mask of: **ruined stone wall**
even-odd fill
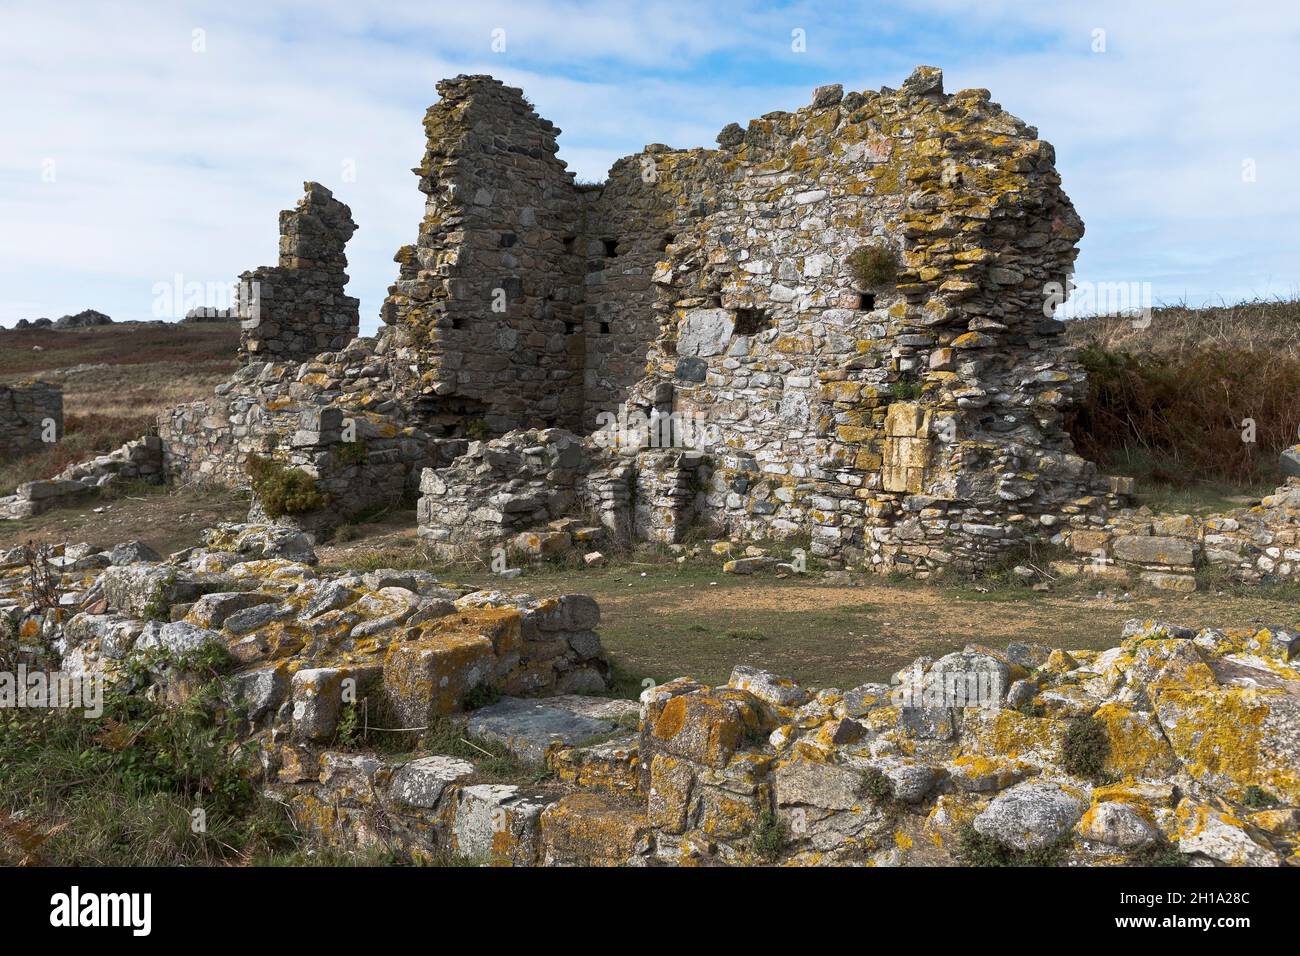
[[[406,415],[387,360],[385,342],[360,337],[339,353],[326,353],[304,363],[253,363],[242,368],[208,400],[182,405],[159,416],[159,432],[165,447],[165,469],[169,480],[185,483],[249,487],[249,460],[256,455],[312,475],[330,502],[324,514],[304,518],[310,525],[337,524],[370,507],[394,505],[417,486],[421,467],[446,464],[465,449],[464,440],[446,440],[430,435]]]
[[[333,198],[332,192],[316,182],[304,183],[305,195],[294,209],[280,212],[279,265],[262,267],[241,274],[237,312],[243,321],[240,350],[241,361],[290,360],[302,361],[323,352],[339,350],[358,334],[359,324],[358,299],[345,295],[347,261],[344,247],[357,228],[348,206]]]
[[[668,149],[657,144],[636,155],[618,160],[602,187],[584,192],[583,243],[586,255],[582,292],[586,362],[585,366],[583,430],[591,431],[608,419],[600,416],[616,415],[632,386],[645,376],[647,351],[658,334],[657,293],[651,278],[675,237],[683,214],[672,195],[658,188],[654,154]]]
[[[15,458],[47,447],[46,438],[51,436],[57,441],[63,437],[63,398],[60,386],[37,381],[8,385],[0,385],[0,458]]]
[[[459,434],[470,421],[496,434],[520,427],[573,426],[581,414],[583,347],[578,301],[584,258],[578,244],[579,201],[570,174],[555,156],[557,128],[537,116],[520,92],[488,77],[460,77],[437,84],[442,99],[425,114],[428,147],[417,172],[428,202],[416,243],[398,250],[400,272],[380,315],[393,328],[399,358],[394,370],[432,427]]]
[[[594,464],[625,512],[615,516],[588,495],[584,507],[606,512],[605,525],[673,542],[693,520],[727,535],[754,538],[810,537],[813,553],[832,561],[925,575],[951,562],[968,567],[997,558],[1027,539],[1048,539],[1061,516],[1093,515],[1124,502],[1090,464],[1074,454],[1061,417],[1083,388],[1084,376],[1044,303],[1053,284],[1066,285],[1083,227],[1059,182],[1050,145],[978,89],[945,95],[940,71],[922,66],[897,90],[844,94],[838,85],[818,89],[810,106],[723,129],[717,149],[674,150],[657,144],[618,162],[600,189],[582,189],[576,248],[585,260],[582,284],[569,296],[584,331],[583,425],[588,429],[620,412],[659,413],[709,426],[688,480],[655,449],[622,449],[625,465]],[[851,264],[866,249],[894,259],[896,275],[866,279]],[[469,230],[446,237],[473,248]],[[423,358],[440,362],[437,343]]]
[[[729,532],[764,538],[810,532],[815,554],[925,572],[953,560],[970,565],[1007,549],[1039,518],[1090,492],[1105,494],[1089,464],[1073,455],[1060,416],[1084,383],[1084,373],[1059,341],[1060,324],[1044,317],[1044,288],[1069,274],[1083,226],[1060,187],[1051,147],[976,89],[945,95],[940,71],[920,67],[899,90],[843,95],[839,87],[820,88],[811,105],[793,113],[776,113],[722,131],[719,150],[653,151],[656,189],[672,198],[674,238],[658,268],[660,334],[650,353],[650,380],[672,384],[671,411],[720,425],[723,457],[706,511]],[[892,250],[900,264],[896,280],[868,288],[854,277],[849,259],[866,246]]]

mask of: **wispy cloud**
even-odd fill
[[[94,306],[122,319],[150,317],[153,285],[179,273],[192,282],[220,282],[276,256],[276,212],[296,201],[302,180],[319,179],[351,206],[361,227],[349,247],[351,291],[362,299],[363,328],[373,329],[398,246],[414,238],[422,204],[410,171],[423,150],[420,118],[442,76],[485,71],[524,88],[541,112],[562,127],[561,156],[584,179],[600,179],[612,161],[650,142],[709,146],[722,125],[805,103],[812,86],[833,80],[858,89],[898,83],[917,62],[943,66],[950,89],[981,85],[1055,144],[1065,185],[1088,225],[1078,270],[1081,281],[1150,281],[1158,297],[1197,300],[1289,293],[1300,287],[1300,193],[1288,182],[1300,145],[1290,101],[1300,52],[1300,10],[1285,2],[1144,4],[1106,0],[1086,5],[918,0],[878,3],[725,3],[505,2],[356,4],[339,0],[286,0],[255,5],[204,3],[9,3],[0,8],[0,112],[7,128],[0,157],[0,324]],[[806,53],[790,49],[796,28],[807,37]],[[505,30],[505,52],[491,49],[496,29]],[[1105,52],[1095,51],[1095,30],[1105,30]],[[1246,161],[1254,163],[1255,181],[1242,180]]]

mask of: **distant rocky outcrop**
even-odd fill
[[[63,316],[53,322],[54,327],[62,329],[71,328],[86,328],[113,324],[113,320],[108,315],[93,309],[87,309],[78,313]]]

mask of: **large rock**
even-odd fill
[[[470,777],[475,771],[473,764],[465,760],[443,755],[433,755],[413,760],[405,764],[394,774],[390,788],[390,798],[398,805],[428,810],[437,808],[448,788]]]
[[[499,865],[527,866],[536,863],[540,852],[539,822],[544,810],[558,799],[556,794],[504,784],[481,784],[462,787],[457,794],[452,827],[452,848],[459,854],[474,860]]]
[[[1051,845],[1070,832],[1083,815],[1086,806],[1081,800],[1067,792],[1058,785],[1046,782],[1028,782],[997,796],[982,813],[975,817],[973,824],[977,832],[1009,848],[1023,851]]]
[[[1084,839],[1124,849],[1131,849],[1151,844],[1157,837],[1157,831],[1139,812],[1127,803],[1115,801],[1109,801],[1094,805],[1088,809],[1078,823],[1078,833]]]
[[[1195,555],[1194,544],[1191,540],[1179,537],[1148,535],[1131,535],[1115,538],[1112,547],[1114,557],[1120,561],[1167,566],[1190,566],[1194,564]]]
[[[1178,849],[1185,853],[1202,855],[1220,864],[1230,866],[1276,866],[1279,862],[1279,856],[1260,835],[1254,832],[1245,824],[1229,814],[1206,803],[1185,797],[1179,804],[1176,811]]]
[[[556,746],[570,746],[618,731],[618,725],[612,721],[581,715],[571,710],[549,705],[546,700],[532,701],[506,697],[495,703],[472,712],[469,718],[468,729],[473,736],[499,743],[520,760],[533,765],[545,764],[548,750]]]

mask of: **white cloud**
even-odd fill
[[[149,317],[153,285],[180,273],[192,281],[222,281],[276,258],[276,212],[295,203],[303,180],[319,179],[351,206],[360,228],[349,247],[351,292],[362,299],[363,328],[373,329],[398,246],[413,240],[423,204],[410,171],[423,150],[420,119],[441,77],[487,71],[519,87],[562,129],[561,155],[583,179],[600,179],[611,161],[650,142],[707,147],[724,124],[805,103],[812,85],[838,80],[851,89],[898,83],[917,62],[944,66],[949,89],[981,85],[1055,144],[1066,188],[1089,226],[1080,261],[1080,279],[1153,281],[1161,297],[1237,296],[1293,290],[1298,283],[1300,194],[1289,183],[1300,141],[1290,102],[1300,45],[1300,11],[1284,3],[1251,5],[1102,3],[1066,8],[1059,4],[925,0],[880,5],[797,3],[788,5],[535,2],[357,4],[338,0],[292,1],[257,5],[147,3],[126,5],[20,3],[6,5],[0,31],[0,112],[7,144],[0,158],[0,324],[95,306],[121,319]],[[792,55],[788,38],[793,27],[807,29],[808,53]],[[506,29],[507,53],[490,51],[492,28]],[[1107,53],[1089,49],[1094,27],[1106,29]],[[1241,161],[1256,161],[1257,182],[1241,182]],[[206,30],[206,53],[191,51],[194,29]],[[356,182],[340,182],[343,161],[356,161]],[[55,182],[41,182],[44,161],[54,160]]]

